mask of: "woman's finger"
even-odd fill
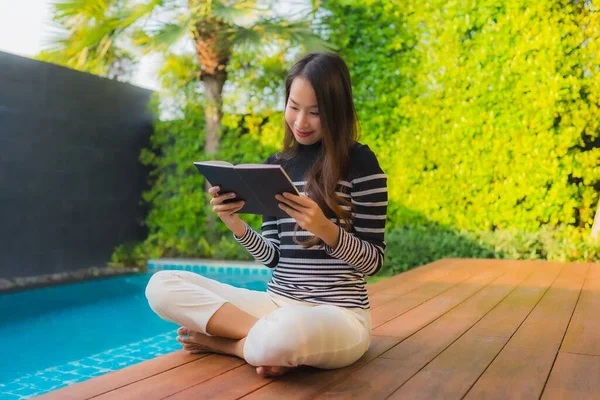
[[[218,213],[220,214],[218,215],[224,214],[222,215],[228,216],[232,215],[238,212],[244,205],[243,202],[240,206],[233,209],[229,211],[225,212]]]
[[[294,201],[284,197],[280,195],[276,195],[276,199],[284,203],[290,207],[295,209],[296,210],[300,211],[300,210],[305,207]]]
[[[283,193],[283,197],[295,202],[299,204],[304,207],[310,207],[311,205],[314,201],[308,197],[300,195],[300,196],[288,192],[284,192],[286,193]]]
[[[210,202],[211,205],[217,205],[222,204],[225,200],[232,199],[236,197],[235,193],[227,193],[213,198]]]
[[[209,188],[208,192],[212,197],[216,197],[217,196],[220,189],[220,187],[218,186],[213,186]]]
[[[224,212],[240,208],[244,205],[244,201],[239,201],[241,202],[237,202],[224,204],[215,205],[212,209],[216,212]]]
[[[302,214],[295,209],[285,204],[281,203],[280,202],[279,207],[291,217],[295,219],[296,219],[297,222],[299,218]]]

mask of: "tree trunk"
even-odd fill
[[[206,104],[204,109],[205,117],[205,141],[204,150],[207,155],[213,155],[217,153],[219,149],[220,139],[221,123],[223,114],[222,107],[222,91],[224,83],[226,79],[226,75],[223,70],[222,74],[215,75],[203,74],[202,78],[206,100]],[[209,242],[216,243],[220,239],[216,227],[217,217],[214,212],[209,212],[207,216],[207,222],[206,231]],[[211,186],[206,181],[206,191]]]
[[[207,154],[215,154],[219,147],[219,138],[222,116],[222,90],[227,77],[227,67],[231,54],[231,45],[225,33],[230,27],[218,20],[207,19],[196,22],[194,34],[196,54],[199,62],[206,101],[205,112],[206,125],[205,150]]]
[[[223,114],[222,91],[227,78],[227,67],[231,53],[231,48],[228,38],[223,34],[229,27],[219,21],[207,19],[198,22],[193,33],[195,41],[196,54],[200,65],[201,74],[200,78],[203,83],[206,102],[205,109],[205,138],[204,149],[207,155],[214,155],[219,151],[221,124]],[[217,216],[211,212],[207,216],[207,225],[206,230],[209,242],[216,243],[220,238],[215,227]]]
[[[204,110],[205,114],[205,152],[208,154],[216,154],[219,148],[219,136],[221,128],[221,123],[223,114],[222,107],[222,92],[226,77],[225,70],[221,73],[216,75],[204,74],[202,78],[206,100],[206,105]]]

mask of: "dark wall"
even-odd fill
[[[105,267],[116,245],[127,241],[143,239],[145,232],[141,225],[145,212],[140,205],[141,193],[145,188],[147,171],[138,161],[141,149],[147,145],[151,131],[151,114],[146,110],[152,91],[123,83],[6,53],[0,53],[0,277],[27,276],[67,271],[96,266]]]

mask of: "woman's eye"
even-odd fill
[[[297,111],[298,109],[298,108],[293,106],[289,106],[291,109]]]
[[[319,113],[317,112],[311,112],[311,115],[315,116],[319,116]]]

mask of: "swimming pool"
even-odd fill
[[[15,399],[31,397],[122,368],[182,348],[175,338],[176,325],[160,319],[149,308],[144,293],[145,287],[152,273],[161,269],[179,269],[191,271],[235,286],[264,291],[272,272],[263,266],[251,263],[218,266],[158,261],[149,264],[149,273],[132,276],[112,278],[0,295],[0,383],[0,398]]]

